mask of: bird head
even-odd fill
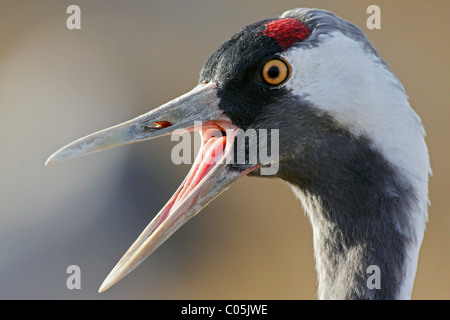
[[[318,179],[329,163],[339,164],[336,147],[345,145],[341,141],[358,137],[369,137],[370,143],[394,150],[400,139],[394,135],[403,129],[406,122],[418,121],[413,111],[407,110],[407,116],[400,110],[407,99],[402,87],[359,28],[327,11],[312,9],[296,9],[286,12],[280,17],[257,22],[242,29],[221,45],[207,60],[200,73],[198,85],[189,92],[139,117],[82,138],[60,149],[47,160],[48,164],[126,144],[134,143],[174,133],[178,130],[201,131],[202,144],[196,160],[187,176],[173,196],[146,228],[106,278],[100,290],[104,291],[128,274],[182,225],[237,180],[246,175],[278,177],[290,181],[293,169],[305,181]],[[249,134],[239,148],[237,142],[241,132]],[[256,161],[250,161],[252,144],[256,144]],[[262,157],[261,149],[275,153],[277,157]],[[400,101],[400,106],[392,105],[378,106],[393,100]],[[238,154],[246,155],[238,162]],[[386,130],[395,136],[389,139]],[[266,174],[264,169],[275,169]]]

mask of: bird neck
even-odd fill
[[[316,166],[316,170],[305,170],[305,162],[290,165],[297,173],[303,171],[305,175],[290,172],[285,175],[294,192],[301,201],[310,219],[313,231],[315,260],[318,279],[318,295],[320,299],[409,299],[416,270],[419,249],[422,241],[424,225],[411,222],[418,201],[415,190],[398,176],[395,169],[378,153],[372,150],[363,142],[352,148],[334,148],[328,157],[329,163],[307,163],[306,166]]]

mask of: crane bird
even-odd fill
[[[278,171],[265,177],[278,177],[287,182],[304,207],[312,225],[319,299],[410,299],[421,245],[428,216],[428,177],[431,172],[423,125],[419,117],[410,106],[403,86],[360,29],[330,12],[318,9],[299,8],[287,11],[278,17],[257,22],[242,29],[221,45],[207,60],[200,73],[199,84],[187,93],[139,117],[82,138],[58,150],[47,160],[47,164],[106,149],[175,133],[179,129],[201,132],[202,142],[198,157],[184,181],[169,201],[154,218],[109,274],[100,288],[100,292],[107,290],[136,267],[182,225],[242,176],[263,176],[262,169],[276,166]],[[278,134],[278,156],[275,160],[258,157],[256,163],[224,161],[225,157],[250,149],[249,140],[237,150],[237,134],[247,130],[276,129]],[[381,279],[378,287],[368,286],[369,267],[375,267]],[[257,140],[258,147],[270,145],[267,140]],[[222,136],[210,134],[211,130],[220,131]]]

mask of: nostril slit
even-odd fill
[[[162,129],[171,126],[171,123],[167,121],[157,121],[149,125],[145,126],[145,130],[151,130]]]

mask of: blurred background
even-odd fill
[[[286,10],[297,7],[315,7],[329,10],[361,27],[406,88],[412,105],[424,121],[434,174],[431,179],[429,221],[421,252],[413,295],[414,299],[450,299],[449,130],[449,0],[423,1],[344,1],[235,0],[221,1],[136,1],[61,1],[2,0],[0,6],[0,299],[316,299],[316,287],[311,226],[300,204],[282,180],[243,178],[177,232],[136,270],[106,293],[97,294],[100,284],[118,260],[174,192],[189,170],[189,165],[175,166],[170,160],[170,150],[176,143],[164,138],[123,147],[47,167],[43,163],[57,149],[82,136],[135,117],[186,92],[196,85],[199,72],[205,60],[223,42],[245,25],[279,15]],[[68,30],[66,9],[71,3],[81,7],[81,30]],[[372,3],[381,7],[381,30],[368,30],[366,9]],[[68,290],[66,285],[68,265],[78,265],[81,270],[81,290]]]

